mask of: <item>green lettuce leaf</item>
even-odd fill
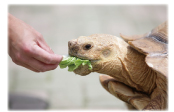
[[[59,65],[61,69],[66,68],[68,65],[68,71],[70,71],[70,72],[75,70],[76,69],[82,64],[83,66],[87,64],[89,67],[89,68],[87,69],[92,70],[92,66],[90,61],[88,60],[83,60],[79,58],[75,57],[68,56],[70,57],[63,57],[63,59],[60,63]]]

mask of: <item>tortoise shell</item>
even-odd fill
[[[138,35],[128,36],[121,34],[120,35],[124,40],[130,44],[133,48],[146,55],[146,59],[145,60],[148,66],[150,67],[157,72],[167,77],[168,71],[167,72],[168,64],[168,32],[167,21],[154,28],[152,31],[143,35]]]

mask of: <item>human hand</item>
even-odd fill
[[[54,53],[46,43],[41,34],[34,29],[30,26],[22,21],[14,17],[13,15],[9,14],[8,17],[9,21],[8,22],[8,36],[9,42],[8,40],[9,55],[12,59],[13,62],[24,67],[36,72],[43,72],[57,68],[58,65],[62,59],[62,56],[54,54]]]
[[[118,81],[112,77],[107,75],[101,75],[100,78],[101,85],[110,93],[121,100],[131,105],[137,109],[139,110],[143,110],[148,104],[150,101],[150,96],[147,95],[143,93],[139,92],[132,88]]]

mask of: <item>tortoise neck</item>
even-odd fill
[[[130,85],[140,91],[147,92],[145,93],[151,94],[151,93],[156,86],[156,79],[157,73],[155,72],[146,64],[145,59],[146,56],[145,55],[141,53],[129,46],[127,46],[127,52],[124,57],[125,58],[120,59],[122,63],[122,75],[127,78],[126,79],[129,85]]]
[[[148,94],[151,94],[153,90],[156,86],[155,79],[156,81],[156,72],[155,72],[146,64],[145,59],[145,55],[140,53],[128,45],[123,50],[124,54],[123,54],[118,57],[120,59],[118,60],[113,60],[102,62],[102,64],[96,66],[101,66],[96,72],[109,75],[113,77],[120,82],[137,89],[136,90],[144,92]]]
[[[132,48],[129,44],[122,40],[118,40],[120,41],[116,44],[118,45],[117,49],[114,50],[114,48],[113,48],[114,52],[116,52],[114,57],[110,58],[111,59],[106,59],[101,62],[98,63],[100,64],[96,64],[96,66],[94,70],[96,72],[109,75],[113,77],[120,82],[137,89],[139,91],[146,92],[147,94],[151,94],[151,93],[156,86],[155,80],[156,80],[157,75],[155,71],[154,71],[146,64],[145,59],[146,56],[143,54]]]

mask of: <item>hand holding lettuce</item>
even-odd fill
[[[76,69],[82,64],[83,66],[87,64],[89,67],[88,69],[92,70],[92,66],[90,61],[88,60],[83,60],[79,58],[75,57],[63,57],[63,59],[60,63],[60,65],[59,63],[60,68],[66,68],[68,65],[68,71],[70,71],[70,72],[75,70]]]

